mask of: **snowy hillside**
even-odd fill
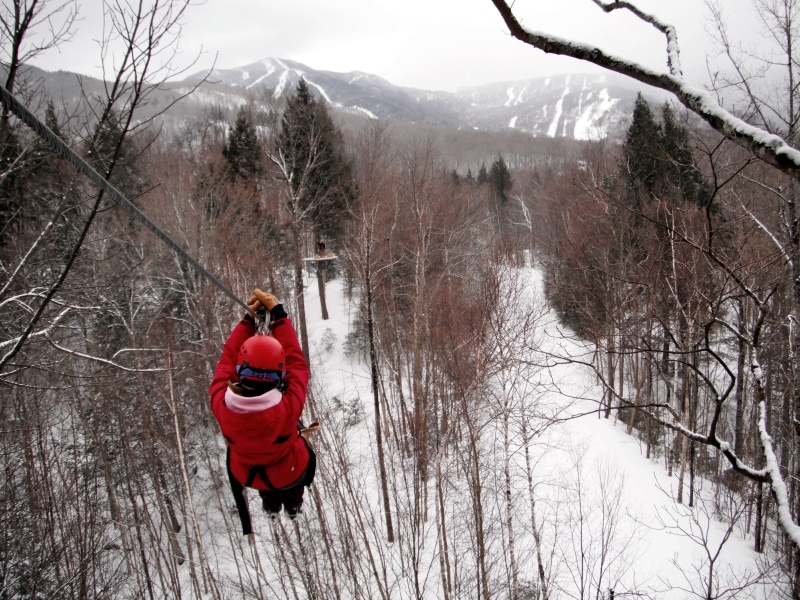
[[[495,84],[460,90],[458,95],[468,101],[473,111],[472,120],[476,126],[486,128],[497,128],[497,121],[505,122],[507,127],[524,131],[540,136],[573,138],[581,140],[596,139],[622,131],[629,125],[629,119],[636,93],[633,87],[623,87],[624,81],[607,75],[563,75],[504,84]]]
[[[230,86],[253,90],[261,88],[272,90],[276,98],[293,92],[301,76],[305,78],[315,95],[324,99],[335,108],[370,118],[497,131],[514,129],[540,136],[573,138],[583,140],[619,134],[626,129],[636,94],[642,85],[613,74],[591,75],[565,75],[464,88],[455,93],[420,90],[396,86],[377,76],[361,72],[339,73],[316,70],[300,63],[283,59],[268,58],[236,69],[217,69],[210,74],[209,79]],[[200,72],[186,79],[184,85],[200,81],[205,74]]]
[[[543,137],[585,140],[621,136],[628,127],[636,94],[641,91],[653,101],[663,97],[635,82],[614,74],[591,75],[583,74],[563,75],[463,88],[454,93],[398,87],[376,75],[360,72],[341,73],[319,70],[288,59],[267,58],[243,67],[197,73],[181,81],[164,84],[152,92],[152,99],[137,111],[137,118],[147,119],[167,109],[166,115],[178,124],[205,111],[221,109],[234,112],[243,104],[247,93],[267,90],[273,97],[280,98],[293,93],[300,78],[304,78],[315,96],[324,100],[335,110],[366,118],[451,128],[499,132],[516,131]],[[71,111],[78,105],[82,92],[100,93],[104,87],[101,81],[67,72],[50,73],[34,67],[25,67],[23,76],[35,81],[42,81],[50,96],[62,99]],[[206,76],[208,81],[194,89]]]
[[[482,478],[482,544],[489,560],[484,582],[475,563],[474,479],[457,465],[463,457],[440,455],[439,475],[432,473],[426,494],[415,496],[406,458],[387,427],[388,454],[393,517],[397,539],[392,545],[386,542],[378,477],[369,366],[348,351],[355,309],[339,279],[327,284],[329,321],[321,320],[315,282],[309,281],[306,303],[312,352],[313,397],[311,412],[323,421],[323,432],[316,440],[320,466],[313,493],[307,493],[306,513],[295,528],[285,519],[269,524],[260,513],[255,492],[249,493],[256,537],[249,541],[228,537],[237,527],[227,485],[220,491],[209,472],[201,470],[196,491],[210,567],[222,589],[269,597],[318,597],[445,598],[447,585],[455,598],[480,598],[482,585],[491,597],[511,597],[511,571],[520,574],[515,584],[521,598],[539,598],[538,561],[542,563],[550,598],[608,598],[611,589],[619,597],[678,599],[707,594],[708,581],[723,598],[768,598],[777,583],[764,574],[766,556],[755,554],[741,518],[736,526],[725,521],[739,507],[734,496],[710,498],[711,485],[699,481],[695,508],[673,502],[678,478],[666,475],[663,462],[644,458],[640,444],[612,419],[598,419],[592,399],[600,393],[586,369],[574,363],[542,368],[556,356],[591,359],[591,349],[570,339],[541,301],[540,273],[527,269],[512,274],[528,305],[520,320],[534,317],[537,352],[528,358],[540,366],[519,366],[497,375],[502,394],[485,405],[490,414],[478,419]],[[309,571],[319,580],[331,582],[328,590],[315,589]],[[340,566],[338,580],[326,567],[331,561]],[[222,468],[224,449],[220,439],[217,468]],[[510,495],[503,474],[504,461],[509,471]],[[504,422],[512,437],[504,444]],[[533,522],[538,523],[539,540],[533,534]]]

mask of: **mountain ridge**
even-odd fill
[[[627,129],[636,94],[641,91],[641,86],[615,74],[568,74],[464,87],[452,92],[429,90],[398,86],[379,76],[361,71],[339,72],[319,70],[289,59],[265,58],[253,63],[230,69],[214,69],[209,73],[197,73],[183,80],[183,84],[194,84],[205,78],[210,82],[248,90],[259,89],[273,90],[273,96],[279,98],[292,91],[301,77],[306,80],[313,94],[329,103],[333,108],[375,119],[383,119],[461,128],[483,129],[497,131],[516,129],[536,136],[565,137],[584,140],[618,136]]]
[[[620,140],[629,125],[635,99],[642,86],[614,74],[567,74],[463,87],[454,92],[427,90],[398,86],[377,75],[361,71],[339,72],[319,70],[289,59],[267,58],[240,67],[196,73],[181,80],[168,82],[153,93],[147,105],[137,109],[137,119],[142,120],[156,115],[169,105],[165,118],[175,125],[215,105],[235,112],[246,100],[247,94],[257,90],[278,99],[291,94],[302,76],[306,80],[313,94],[329,103],[333,110],[371,120],[377,119],[419,125],[494,132],[515,131],[536,137],[587,140],[607,138]],[[76,106],[82,93],[102,95],[103,81],[65,71],[49,72],[30,66],[23,70],[31,80],[43,81],[48,96],[68,108]],[[183,101],[173,104],[196,85],[197,90]]]

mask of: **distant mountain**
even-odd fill
[[[300,63],[284,59],[268,58],[249,65],[232,69],[215,69],[208,77],[208,82],[216,82],[232,88],[273,90],[273,96],[280,97],[292,93],[301,77],[305,78],[313,93],[337,109],[371,118],[451,127],[496,131],[513,129],[541,136],[589,139],[620,135],[628,126],[636,93],[642,88],[637,83],[612,74],[565,75],[463,88],[454,93],[413,89],[396,86],[378,76],[361,72],[340,73],[313,69]],[[183,80],[183,85],[197,83],[208,74],[198,73]]]
[[[623,81],[615,81],[607,75],[562,75],[508,83],[500,83],[462,89],[457,92],[458,97],[469,103],[470,109],[467,114],[468,123],[476,128],[498,130],[504,128],[511,128],[531,133],[537,136],[562,137],[586,140],[618,135],[625,131],[629,125],[637,90],[632,86],[625,86]]]
[[[305,65],[286,59],[268,58],[243,67],[223,70],[216,69],[209,73],[198,73],[184,80],[183,84],[193,84],[208,76],[208,81],[248,89],[274,89],[274,97],[280,97],[293,93],[300,78],[304,77],[315,96],[323,98],[333,107],[374,119],[384,119],[458,127],[458,120],[453,118],[456,113],[450,106],[456,99],[446,92],[425,92],[395,86],[378,76],[360,72],[341,73],[315,70]],[[420,103],[419,97],[424,97],[427,101]]]
[[[313,94],[329,103],[334,110],[366,119],[380,119],[417,125],[490,132],[513,132],[532,135],[539,138],[596,139],[604,137],[619,138],[629,125],[636,93],[644,88],[635,82],[613,74],[594,74],[564,75],[462,88],[456,92],[429,91],[397,86],[378,76],[362,72],[340,73],[313,69],[300,63],[286,59],[268,58],[243,67],[201,73],[160,86],[136,112],[135,119],[146,120],[168,109],[163,118],[168,127],[178,127],[211,107],[224,111],[218,115],[234,113],[244,103],[246,92],[260,90],[279,98],[292,94],[300,78],[305,78]],[[63,71],[47,72],[35,67],[25,67],[20,74],[21,79],[28,79],[33,87],[43,86],[44,93],[66,112],[74,111],[83,95],[102,98],[105,84],[100,80]],[[178,100],[193,89],[197,83],[202,83],[188,97]],[[664,97],[647,90],[650,99]],[[34,109],[43,113],[44,104]]]

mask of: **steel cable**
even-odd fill
[[[194,267],[196,271],[209,280],[233,300],[244,308],[249,309],[248,305],[237,296],[172,239],[111,184],[83,159],[79,156],[60,138],[34,115],[11,94],[4,86],[0,85],[0,101],[16,116],[41,138],[49,144],[53,150],[76,167],[82,173],[90,179],[98,188],[102,190],[118,205],[126,211],[137,221],[143,225],[172,250]]]

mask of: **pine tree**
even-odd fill
[[[81,201],[79,177],[72,165],[63,159],[50,147],[49,143],[37,138],[33,146],[30,172],[26,188],[32,210],[36,212],[35,218],[49,220],[58,215],[58,210],[65,211],[78,205]],[[54,223],[52,248],[59,254],[65,256],[77,240],[78,230],[65,218],[56,218]],[[59,138],[64,138],[54,105],[50,100],[45,112],[45,125]]]
[[[492,164],[487,180],[490,185],[493,194],[498,203],[502,204],[507,201],[507,193],[512,186],[512,181],[510,173],[502,156],[499,156]]]
[[[118,116],[111,110],[106,120],[96,126],[91,138],[86,141],[85,146],[87,157],[87,162],[105,178],[113,163],[113,173],[110,182],[124,195],[130,199],[134,198],[144,187],[143,178],[135,162],[139,154],[138,148],[131,138],[127,137],[120,143],[122,128]]]
[[[211,161],[200,173],[195,183],[192,193],[193,201],[203,206],[206,216],[212,225],[228,210],[230,200],[225,183],[225,169],[218,166]]]
[[[235,124],[228,134],[227,141],[223,148],[222,153],[227,162],[232,175],[248,179],[255,177],[261,171],[261,150],[256,131],[243,106],[238,112]]]
[[[635,188],[642,188],[647,194],[652,194],[663,180],[668,161],[661,142],[662,138],[661,126],[656,122],[649,105],[640,92],[635,101],[632,123],[627,133],[623,148],[621,170],[628,176],[630,187]]]
[[[488,176],[486,168],[484,164],[482,164],[478,174],[477,181],[477,185],[481,185],[487,182],[488,178]]]
[[[334,124],[325,103],[314,99],[305,80],[300,78],[295,95],[289,99],[282,120],[282,127],[277,139],[277,151],[282,156],[291,175],[299,209],[318,234],[335,243],[341,237],[346,216],[346,205],[355,193],[351,164],[344,154],[342,135]]]
[[[22,173],[25,158],[20,156],[24,151],[16,132],[10,125],[5,130],[0,149],[0,172],[3,176],[0,186],[0,246],[4,246],[14,234],[13,228],[18,226],[19,222],[16,218],[24,201],[24,177]]]
[[[629,187],[634,191],[643,192],[648,196],[671,197],[680,202],[690,202],[702,207],[708,202],[709,193],[708,184],[697,165],[692,149],[689,131],[678,123],[670,106],[666,104],[662,107],[663,127],[657,122],[648,104],[640,93],[636,99],[632,122],[626,136],[622,154],[621,174],[627,178]]]
[[[710,195],[709,185],[704,176],[698,167],[691,146],[690,136],[687,129],[676,122],[673,112],[669,104],[665,103],[662,110],[664,124],[663,129],[662,144],[670,163],[667,168],[667,179],[672,186],[680,189],[684,201],[693,203],[700,207],[704,207],[708,202]]]
[[[35,180],[49,180],[58,178],[61,174],[63,166],[62,161],[59,160],[59,156],[53,151],[48,143],[37,137],[34,143],[32,153],[33,157],[31,162],[32,168],[32,175]],[[45,112],[45,124],[58,138],[63,138],[60,126],[55,111],[54,103],[50,100]]]
[[[305,81],[301,78],[293,96],[289,97],[271,160],[278,166],[286,188],[286,207],[290,215],[289,229],[291,233],[294,258],[295,290],[297,297],[297,311],[301,345],[308,361],[309,347],[303,295],[303,234],[310,225],[314,235],[325,238],[329,250],[335,249],[344,232],[348,206],[356,193],[351,166],[344,154],[341,134],[335,126],[324,103],[314,100]],[[321,285],[320,296],[322,302],[324,289]]]

